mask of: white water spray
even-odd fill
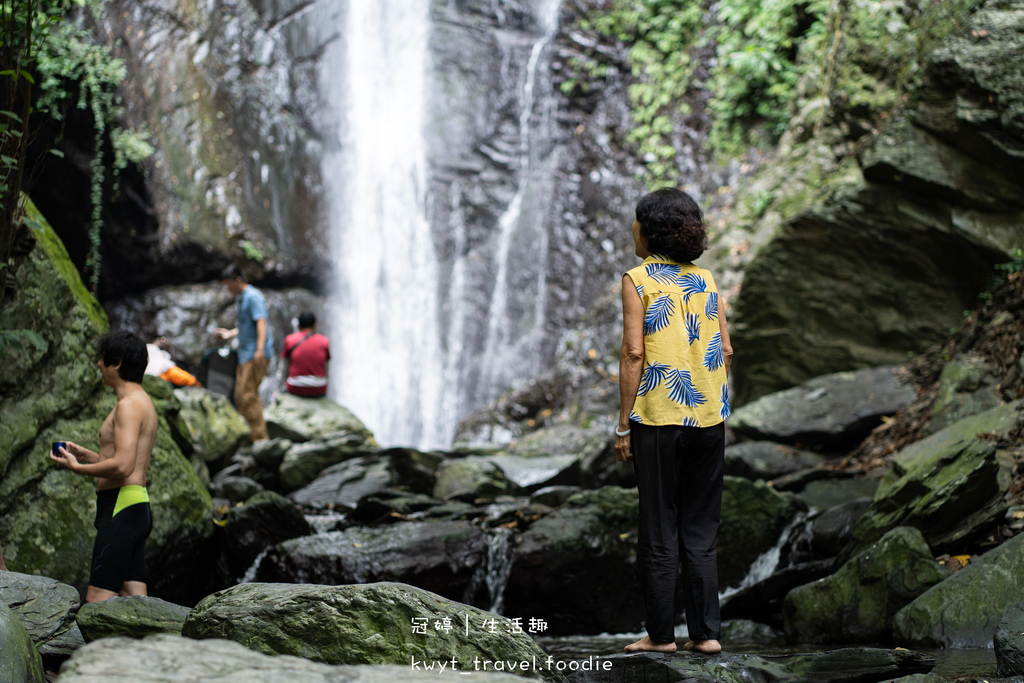
[[[426,150],[423,133],[426,74],[429,68],[429,4],[420,0],[351,1],[347,9],[341,38],[333,42],[323,60],[323,91],[341,121],[338,130],[339,148],[325,155],[324,168],[334,285],[328,308],[333,355],[330,371],[330,397],[355,411],[383,443],[435,447],[447,444],[440,416],[443,389],[437,297],[437,259],[426,214]]]

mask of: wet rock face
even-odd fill
[[[1024,603],[1019,603],[1007,609],[1000,622],[994,638],[994,645],[998,667],[998,675],[1007,677],[1024,675]]]
[[[149,126],[157,152],[146,164],[153,212],[160,217],[156,251],[168,259],[189,250],[218,252],[225,261],[243,256],[238,242],[246,238],[270,257],[270,271],[300,273],[316,269],[323,242],[319,234],[320,156],[321,149],[316,57],[330,38],[330,10],[325,3],[225,3],[185,5],[158,0],[112,3],[107,11],[107,35],[118,38],[130,72],[125,88],[135,122]],[[172,260],[152,284],[194,280],[201,273],[175,272]]]

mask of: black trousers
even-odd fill
[[[653,642],[674,642],[675,600],[681,559],[685,599],[685,616],[690,640],[720,639],[720,611],[718,597],[717,555],[714,543],[720,523],[725,441],[724,423],[706,428],[675,426],[647,426],[632,422],[631,446],[639,493],[639,529],[637,570],[647,613],[646,631]]]

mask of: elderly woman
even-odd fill
[[[676,652],[674,625],[678,565],[682,558],[686,621],[689,638],[683,649],[709,653],[720,652],[720,620],[715,540],[720,518],[725,437],[724,421],[730,414],[727,378],[732,352],[723,306],[710,272],[691,263],[706,249],[707,238],[701,209],[687,193],[668,187],[645,195],[638,203],[632,229],[637,255],[645,261],[622,277],[624,325],[619,379],[621,404],[615,449],[619,462],[633,461],[639,490],[639,532],[637,569],[645,604],[647,636],[625,648],[627,652],[647,651]]]

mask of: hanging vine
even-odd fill
[[[91,291],[97,292],[101,268],[101,246],[103,198],[107,165],[115,177],[130,163],[139,163],[154,152],[148,141],[148,133],[144,128],[130,129],[121,124],[123,109],[117,89],[126,76],[124,61],[113,57],[110,47],[96,42],[86,22],[101,20],[105,0],[81,0],[82,8],[73,17],[69,17],[52,32],[39,58],[39,72],[43,77],[38,106],[56,120],[63,120],[65,111],[77,89],[76,109],[91,111],[94,130],[94,148],[90,163],[90,218],[88,228],[90,251],[86,263]],[[114,159],[107,160],[104,143],[109,140]]]

